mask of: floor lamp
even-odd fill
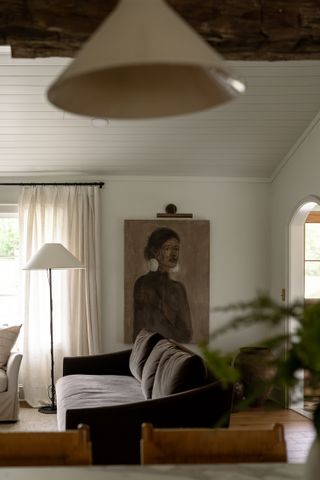
[[[53,332],[53,312],[52,289],[52,269],[79,269],[84,268],[78,259],[73,255],[60,243],[46,243],[39,250],[29,261],[23,269],[26,270],[47,270],[48,274],[50,301],[50,326],[51,348],[51,385],[49,388],[49,399],[51,400],[51,404],[39,408],[39,412],[49,414],[56,413],[54,370],[54,355]]]

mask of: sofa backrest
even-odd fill
[[[143,330],[137,336],[133,346],[129,364],[131,372],[141,383],[142,391],[146,399],[153,398],[158,398],[198,387],[207,383],[207,369],[201,357],[183,346],[171,340],[163,338],[160,334]]]

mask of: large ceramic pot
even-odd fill
[[[269,397],[273,387],[272,382],[277,372],[277,368],[274,363],[274,356],[271,350],[265,347],[243,347],[235,358],[234,365],[241,373],[244,398],[256,397],[255,398],[251,405],[263,405]]]

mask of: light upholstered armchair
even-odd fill
[[[5,367],[0,368],[0,421],[16,421],[18,418],[19,407],[18,392],[18,377],[22,356],[20,353],[15,352],[11,352]]]

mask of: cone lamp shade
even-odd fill
[[[57,107],[72,113],[100,118],[129,119],[138,119],[179,115],[207,109],[231,100],[245,90],[244,84],[232,73],[219,54],[212,48],[163,0],[120,0],[119,4],[82,48],[74,60],[48,90],[48,99]]]
[[[80,261],[60,243],[48,243],[43,245],[33,257],[29,261],[23,268],[25,270],[32,270],[55,269],[79,269],[84,268]]]

